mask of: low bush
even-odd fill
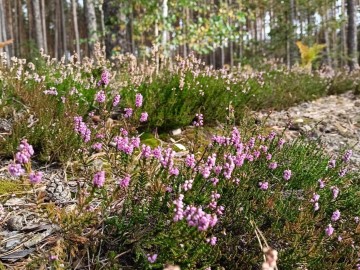
[[[278,250],[278,264],[280,268],[289,269],[304,267],[311,269],[350,269],[356,265],[359,239],[359,192],[355,176],[347,172],[351,151],[347,151],[339,158],[327,157],[315,142],[310,143],[300,138],[292,142],[285,142],[281,136],[273,132],[266,134],[256,129],[240,131],[235,125],[235,117],[229,112],[224,130],[212,134],[210,142],[203,144],[198,136],[204,121],[202,114],[194,115],[193,124],[195,131],[194,139],[190,144],[188,153],[184,156],[177,155],[172,145],[151,147],[141,143],[136,127],[149,120],[144,118],[144,102],[141,93],[131,98],[135,101],[115,121],[110,118],[112,109],[119,106],[116,97],[104,95],[108,81],[105,72],[95,96],[95,109],[88,117],[74,116],[73,127],[81,146],[74,150],[77,154],[67,177],[85,180],[86,186],[79,183],[76,208],[67,211],[55,205],[48,209],[49,217],[61,227],[63,236],[62,248],[52,250],[57,262],[71,268],[80,263],[76,258],[89,258],[84,264],[112,268],[162,269],[167,264],[178,265],[183,269],[258,269],[263,260],[263,246]],[[31,170],[30,159],[34,150],[24,140],[8,170],[13,174],[28,177],[33,184],[38,183],[42,176]]]

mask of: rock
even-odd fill
[[[182,131],[179,127],[178,129],[172,130],[170,133],[171,135],[176,136],[181,135]]]
[[[284,111],[273,111],[271,115],[261,112],[254,112],[255,118],[262,122],[266,119],[265,125],[270,127],[278,133],[281,133],[282,128],[287,126],[290,120],[291,124],[285,134],[286,140],[291,140],[297,137],[299,133],[306,133],[308,140],[314,140],[321,137],[325,151],[332,155],[339,155],[341,150],[345,148],[355,146],[350,164],[351,169],[355,169],[360,167],[360,147],[357,143],[360,139],[360,97],[349,92],[343,94],[320,98],[314,101],[301,104],[292,107]]]
[[[16,215],[12,217],[7,221],[7,228],[11,231],[18,231],[22,230],[23,226],[23,217]]]
[[[63,177],[59,174],[54,174],[50,179],[49,183],[47,184],[45,192],[46,192],[47,199],[56,203],[62,203],[71,201],[71,196],[70,189],[68,185],[65,181],[64,177]]]
[[[20,198],[14,197],[12,198],[11,198],[4,203],[4,206],[10,207],[13,206],[20,206],[26,204],[25,200],[24,198]]]
[[[186,147],[184,145],[177,143],[175,143],[174,146],[176,147],[181,151],[186,151]]]
[[[0,118],[0,133],[10,133],[12,129],[12,125],[11,121],[3,118]]]

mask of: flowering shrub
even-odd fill
[[[253,94],[267,87],[264,78],[278,82],[280,75],[258,73],[248,77],[234,79],[224,71],[202,70],[195,60],[181,62],[172,75],[147,78],[135,75],[139,67],[126,67],[134,73],[119,75],[122,89],[120,93],[114,80],[115,75],[100,58],[97,64],[86,63],[81,67],[75,62],[71,62],[72,73],[65,66],[55,69],[50,61],[46,64],[54,68],[44,77],[32,73],[24,74],[24,64],[14,64],[15,81],[28,80],[28,85],[13,89],[16,95],[34,106],[35,117],[41,122],[29,130],[26,126],[15,126],[13,136],[9,140],[15,145],[23,132],[36,142],[35,149],[42,149],[44,139],[54,149],[61,143],[66,144],[72,159],[67,171],[68,177],[79,181],[75,209],[65,210],[55,205],[48,208],[49,217],[60,226],[68,248],[52,256],[69,268],[75,268],[71,263],[83,246],[91,246],[84,258],[89,258],[88,265],[98,260],[98,256],[106,257],[107,266],[115,268],[161,269],[166,265],[178,265],[183,269],[214,269],[222,267],[227,269],[258,268],[263,262],[263,268],[274,268],[277,264],[284,270],[304,265],[309,269],[350,269],[357,264],[359,249],[359,198],[355,178],[348,169],[351,151],[338,158],[325,156],[315,142],[307,142],[300,138],[292,142],[287,142],[274,132],[266,133],[259,129],[238,128],[235,123],[247,104],[255,107],[276,104],[266,100],[273,92],[250,99]],[[191,123],[196,134],[186,153],[177,153],[173,144],[150,146],[140,140],[140,130],[146,126],[170,126]],[[32,171],[29,163],[35,150],[23,139],[8,170],[14,176],[27,178],[35,184],[41,181],[41,173]],[[227,120],[224,128],[212,133],[209,139],[200,137],[205,123],[210,123],[219,117]],[[39,109],[31,99],[34,92],[42,103]],[[56,123],[51,129],[42,130],[43,125]],[[303,75],[285,74],[295,83],[294,77]],[[40,84],[46,93],[34,91]],[[64,77],[57,77],[61,71],[69,71]],[[80,179],[85,180],[86,184],[81,184]],[[263,247],[264,238],[268,243]],[[297,101],[305,98],[298,96]]]

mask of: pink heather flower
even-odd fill
[[[355,218],[354,216],[354,219],[355,223],[359,223],[360,219],[357,215]]]
[[[96,138],[98,139],[102,139],[106,137],[105,136],[103,133],[100,133],[96,134]]]
[[[283,174],[283,178],[287,181],[290,179],[292,174],[291,170],[285,170]]]
[[[29,180],[31,184],[36,184],[40,183],[42,179],[43,173],[39,171],[40,172],[31,172],[29,175]]]
[[[344,155],[343,157],[343,161],[346,163],[348,163],[349,162],[352,155],[352,150],[347,150]]]
[[[276,136],[276,135],[275,131],[271,131],[267,138],[268,140],[272,141]]]
[[[261,145],[260,148],[260,150],[264,152],[265,154],[268,150],[268,147],[264,145]]]
[[[124,136],[128,136],[128,131],[126,129],[122,128],[120,128],[121,135]]]
[[[322,189],[325,187],[325,182],[321,179],[318,180],[319,186],[319,188]]]
[[[269,186],[268,182],[259,182],[259,186],[261,190],[267,190]]]
[[[126,108],[124,109],[125,113],[124,117],[126,118],[130,118],[131,117],[133,113],[133,109],[131,108]]]
[[[329,169],[334,168],[335,168],[336,164],[336,160],[335,159],[331,159],[328,163],[328,168],[331,168]]]
[[[184,184],[183,183],[182,188],[185,190],[183,191],[187,191],[191,189],[192,187],[193,181],[195,180],[189,179],[191,180],[186,180]]]
[[[223,168],[222,166],[215,166],[213,169],[216,175],[219,175],[221,172]]]
[[[261,152],[257,150],[253,152],[253,156],[256,161],[260,156]]]
[[[156,260],[158,255],[156,254],[154,254],[150,255],[152,254],[147,254],[147,258],[150,263],[154,263]]]
[[[169,171],[170,174],[175,176],[179,175],[179,169],[176,167],[171,167]]]
[[[131,179],[129,174],[127,174],[124,178],[119,181],[119,184],[121,188],[125,188],[129,186],[130,182]]]
[[[207,238],[206,241],[208,243],[213,246],[216,245],[217,239],[217,237],[213,236],[211,238]]]
[[[280,149],[282,148],[285,142],[286,141],[282,138],[278,141],[278,145]]]
[[[254,148],[255,144],[255,138],[253,137],[249,139],[248,146],[250,149]]]
[[[105,70],[104,70],[101,75],[101,79],[98,83],[98,86],[104,85],[105,86],[109,84],[110,80],[110,75],[109,71]]]
[[[142,145],[142,149],[141,156],[144,158],[149,158],[151,155],[151,150],[150,146],[148,146],[144,144]]]
[[[97,172],[94,176],[93,181],[94,186],[100,188],[104,185],[105,181],[105,171],[101,171]]]
[[[34,153],[33,147],[29,144],[28,143],[26,139],[25,139],[23,140],[22,140],[18,148],[18,151],[20,151],[15,154],[15,160],[21,164],[24,164],[29,162],[31,157]]]
[[[106,98],[104,90],[101,90],[95,94],[95,101],[99,103],[103,103],[105,102],[105,98]]]
[[[331,236],[334,232],[334,229],[330,223],[325,230],[325,232],[327,236]]]
[[[196,114],[196,119],[197,120],[193,121],[193,125],[197,127],[203,126],[203,114]]]
[[[340,243],[342,241],[342,237],[340,236],[339,235],[337,239]]]
[[[52,87],[49,89],[42,92],[46,95],[52,95],[57,96],[58,94],[57,90],[53,87]]]
[[[50,258],[51,262],[52,261],[58,260],[58,256],[56,255],[51,255]]]
[[[174,222],[176,222],[182,220],[184,217],[184,212],[183,214],[184,209],[183,198],[184,200],[184,195],[182,194],[180,194],[178,198],[174,201],[173,202],[173,203],[175,207],[174,212],[175,212],[174,219],[173,217]]]
[[[339,171],[339,176],[341,177],[345,176],[347,172],[347,168],[344,168]]]
[[[102,143],[98,142],[96,144],[95,142],[92,146],[93,149],[97,151],[101,151],[102,149]]]
[[[340,219],[340,215],[341,215],[339,210],[335,210],[337,211],[334,211],[332,215],[331,220],[334,222]]]
[[[113,99],[113,105],[112,103],[113,107],[116,107],[120,102],[120,98],[121,98],[119,94],[115,95],[115,97]]]
[[[76,117],[74,117],[74,129],[76,133],[80,135],[84,142],[86,142],[90,141],[91,137],[91,132],[89,128],[87,126],[82,120],[82,117],[80,116]]]
[[[155,158],[159,160],[162,160],[163,156],[162,158],[162,148],[159,146],[153,150],[152,153],[154,157]]]
[[[141,112],[140,120],[138,121],[142,122],[146,122],[148,119],[148,113],[147,112],[143,112],[142,114]]]
[[[196,162],[194,154],[188,154],[185,159],[185,164],[187,167],[194,168],[196,164]]]
[[[143,97],[139,92],[137,95],[136,93],[135,102],[135,106],[139,108],[140,107],[142,106],[143,102]]]
[[[315,202],[314,205],[314,211],[318,211],[320,207],[318,202]]]
[[[192,227],[196,227],[200,231],[205,231],[210,228],[215,226],[218,221],[217,215],[215,214],[212,215],[207,213],[203,211],[201,207],[197,207],[190,205],[191,206],[187,206],[183,214],[187,221],[188,225]]]
[[[66,102],[66,98],[63,96],[61,96],[62,103],[65,103]]]
[[[267,161],[268,160],[271,160],[272,156],[269,152],[266,156]]]
[[[269,168],[273,170],[277,168],[278,165],[277,162],[272,162],[269,164]]]
[[[314,192],[313,197],[310,201],[311,202],[318,202],[318,201],[320,197],[320,195],[315,193]]]
[[[9,164],[8,169],[9,172],[12,176],[17,177],[18,177],[24,174],[25,172],[26,171],[22,168],[21,164],[17,164],[11,163],[13,164]]]
[[[140,138],[138,137],[135,137],[131,138],[131,143],[135,148],[139,148],[140,146]]]
[[[219,181],[219,179],[215,177],[213,178],[210,179],[210,180],[215,187]]]
[[[337,186],[332,186],[331,188],[333,196],[334,201],[338,196],[340,191],[339,188],[335,187]]]

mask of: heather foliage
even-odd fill
[[[0,116],[14,120],[12,134],[0,137],[0,153],[10,156],[16,148],[21,139],[26,136],[36,149],[40,150],[40,159],[44,161],[55,160],[67,160],[70,152],[79,145],[71,129],[71,122],[74,115],[82,116],[98,108],[98,103],[93,99],[99,86],[107,90],[100,97],[110,94],[116,100],[106,99],[106,104],[122,102],[111,111],[113,120],[135,102],[135,93],[141,93],[144,98],[143,109],[150,117],[143,115],[143,121],[137,124],[144,130],[151,130],[158,128],[160,132],[190,124],[195,114],[201,111],[206,119],[208,125],[213,125],[218,120],[225,119],[231,107],[238,122],[242,120],[249,110],[260,109],[284,109],[295,103],[316,98],[327,94],[357,88],[357,76],[347,77],[342,74],[333,74],[325,70],[315,74],[309,74],[300,70],[288,71],[274,64],[265,64],[260,71],[244,68],[231,71],[225,70],[217,70],[204,66],[202,62],[192,56],[186,59],[179,58],[171,68],[166,66],[162,67],[156,64],[155,58],[145,65],[137,62],[135,58],[129,55],[117,58],[111,63],[105,59],[101,49],[97,47],[95,59],[85,59],[80,64],[74,55],[66,63],[64,59],[59,62],[42,54],[32,62],[27,63],[24,59],[12,58],[10,67],[0,66],[0,94],[1,98],[0,109]],[[103,70],[107,70],[111,75],[106,83],[98,84]]]
[[[300,73],[274,72],[232,76],[223,71],[201,70],[194,58],[180,63],[178,69],[156,75],[154,70],[147,73],[134,65],[123,67],[129,71],[116,74],[107,62],[102,63],[81,66],[77,83],[76,72],[58,78],[59,82],[51,81],[53,74],[37,83],[35,79],[13,78],[13,84],[6,83],[4,112],[12,97],[19,102],[19,109],[25,115],[22,124],[34,113],[35,124],[9,136],[16,148],[13,162],[8,169],[13,176],[27,179],[36,186],[41,180],[41,175],[31,169],[31,158],[51,145],[67,143],[67,177],[78,181],[78,190],[73,196],[77,203],[75,207],[67,210],[52,204],[46,210],[49,218],[61,228],[62,239],[51,252],[50,263],[55,266],[62,264],[67,268],[75,268],[80,258],[93,267],[151,269],[161,269],[167,264],[178,265],[183,269],[256,269],[263,263],[263,269],[274,269],[277,262],[281,269],[296,269],[304,266],[310,269],[350,269],[357,264],[359,249],[359,190],[356,176],[348,171],[352,152],[348,151],[338,157],[330,157],[323,153],[317,142],[309,142],[301,138],[291,142],[285,141],[281,134],[243,125],[238,127],[246,108],[287,106],[284,101],[277,101],[269,92],[285,99],[287,94],[277,84],[284,83],[281,78],[291,80],[293,89],[302,89],[295,78],[311,78],[317,80],[316,76]],[[195,136],[187,145],[188,152],[175,152],[176,144],[150,145],[141,140],[143,128],[172,127],[178,125],[191,125]],[[213,124],[216,119],[223,122],[222,129],[215,129],[207,139],[201,136],[205,124]],[[60,67],[63,72],[78,65],[74,62]],[[39,104],[29,103],[35,93],[39,98]],[[299,95],[291,100],[295,102],[311,97]],[[326,90],[322,89],[311,93],[315,96],[325,94]],[[319,85],[326,88],[327,80],[318,78]],[[44,129],[45,124],[56,124],[51,128]],[[34,132],[39,132],[41,139],[34,136]],[[24,135],[28,139],[17,143]]]

